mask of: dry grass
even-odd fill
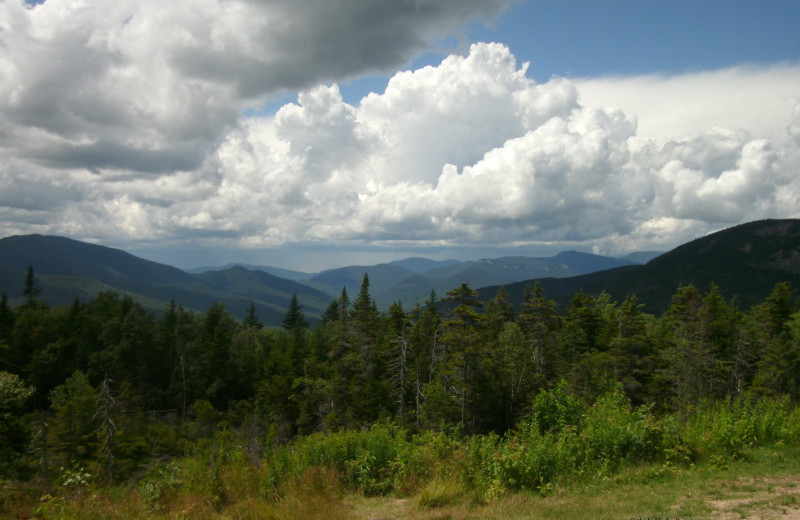
[[[147,502],[132,488],[88,489],[78,490],[67,497],[46,495],[42,500],[30,488],[3,489],[0,518],[73,519],[235,520],[276,519],[296,520],[325,519],[389,520],[418,519],[426,520],[509,519],[608,519],[650,517],[736,519],[800,519],[800,448],[783,447],[753,451],[750,461],[730,463],[725,470],[710,466],[676,468],[653,466],[631,467],[614,476],[584,476],[573,480],[556,482],[546,496],[528,493],[507,494],[490,500],[456,480],[440,476],[434,478],[414,496],[402,498],[388,496],[371,498],[346,493],[341,484],[341,475],[333,470],[310,468],[299,477],[291,478],[280,489],[267,492],[257,468],[241,468],[221,472],[220,496],[216,499],[177,485],[155,502]]]
[[[459,499],[435,507],[419,508],[423,494],[409,499],[348,497],[354,518],[361,520],[397,520],[410,519],[433,520],[511,519],[520,520],[549,519],[557,520],[582,519],[618,520],[622,518],[712,518],[720,520],[747,519],[800,519],[800,450],[759,450],[750,462],[733,463],[728,470],[701,468],[662,469],[650,466],[631,468],[614,477],[588,478],[557,484],[548,496],[520,493],[507,495],[485,504],[472,500],[469,493],[463,493]]]

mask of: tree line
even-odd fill
[[[50,308],[40,301],[32,269],[28,269],[22,305],[9,307],[5,293],[0,300],[0,470],[7,477],[51,479],[51,475],[87,468],[109,481],[125,479],[154,459],[185,454],[221,430],[236,431],[254,461],[270,448],[313,433],[361,430],[386,421],[416,433],[456,428],[466,434],[504,434],[529,415],[537,394],[558,388],[589,404],[617,387],[633,405],[652,404],[654,412],[675,413],[696,403],[730,400],[744,396],[785,396],[797,402],[800,365],[800,312],[790,285],[780,282],[763,302],[746,310],[722,296],[713,284],[704,293],[691,285],[678,287],[668,310],[661,317],[643,313],[635,294],[618,303],[607,294],[591,295],[580,290],[563,310],[535,283],[527,289],[521,307],[513,308],[502,288],[491,301],[478,301],[477,292],[464,283],[440,298],[435,293],[409,306],[397,301],[385,313],[376,308],[365,273],[359,293],[352,300],[344,288],[312,328],[299,301],[293,296],[280,328],[263,328],[251,303],[244,321],[238,321],[219,303],[201,313],[189,311],[173,301],[159,314],[150,313],[129,296],[103,291],[92,301]]]

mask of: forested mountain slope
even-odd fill
[[[778,282],[787,281],[794,287],[800,287],[800,220],[795,219],[757,221],[732,227],[689,242],[655,258],[645,265],[624,267],[563,279],[544,278],[539,280],[547,296],[566,306],[572,296],[580,289],[594,296],[606,291],[616,300],[621,301],[629,294],[635,294],[647,312],[660,313],[668,307],[672,296],[679,286],[692,284],[702,291],[706,291],[712,282],[717,285],[721,294],[728,299],[735,297],[741,306],[746,307],[763,300]],[[510,301],[518,306],[522,301],[524,288],[532,284],[533,279],[504,286]],[[485,287],[479,291],[481,299],[490,299],[497,291],[499,287]]]
[[[26,235],[0,239],[0,292],[5,292],[12,302],[22,293],[27,266],[32,266],[41,289],[41,300],[51,305],[65,305],[77,298],[83,301],[92,299],[102,291],[113,290],[132,296],[149,309],[161,312],[172,299],[188,309],[203,311],[216,302],[222,302],[235,316],[243,317],[252,300],[261,319],[265,324],[279,325],[291,298],[295,292],[311,318],[319,316],[331,299],[325,294],[307,286],[259,271],[248,271],[239,267],[211,273],[190,274],[170,266],[142,259],[121,250],[82,242],[58,236]]]

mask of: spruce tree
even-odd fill
[[[30,264],[27,269],[25,278],[24,289],[22,294],[25,300],[25,305],[29,307],[34,307],[36,304],[36,299],[42,290],[36,286],[33,267]]]
[[[255,330],[259,330],[264,327],[258,318],[254,302],[251,301],[248,308],[246,316],[243,322],[243,326],[249,329]]]
[[[305,316],[302,310],[302,306],[298,304],[298,299],[295,292],[290,300],[290,304],[282,323],[283,329],[291,330],[304,329],[308,327],[308,323],[305,319]]]

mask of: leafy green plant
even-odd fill
[[[153,504],[160,500],[171,489],[177,486],[180,482],[180,468],[174,463],[158,464],[148,470],[139,481],[137,485],[137,490],[139,498],[149,504]]]
[[[62,468],[60,477],[61,485],[68,489],[82,489],[88,487],[91,482],[92,474],[79,464],[75,464],[68,468]]]

